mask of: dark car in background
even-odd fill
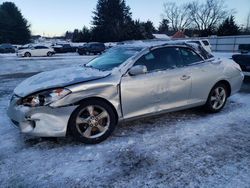
[[[0,53],[15,53],[16,51],[15,47],[13,45],[9,44],[5,43],[7,44],[1,44],[0,47]]]
[[[54,49],[55,53],[67,53],[71,52],[72,53],[77,51],[77,47],[72,46],[69,44],[58,44],[54,46],[51,47]]]
[[[239,47],[239,51],[242,53],[246,53],[250,52],[250,44],[240,44]]]
[[[86,55],[93,54],[95,55],[100,54],[105,51],[106,47],[105,47],[104,43],[92,42],[90,43],[84,44],[83,46],[79,47],[78,48],[78,54],[81,55]]]
[[[238,64],[239,64],[245,76],[250,76],[250,50],[248,53],[236,54],[232,56],[232,59]]]

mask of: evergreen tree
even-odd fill
[[[80,38],[79,31],[78,29],[75,29],[73,33],[72,40],[72,42],[80,42]]]
[[[144,39],[151,39],[155,38],[153,37],[153,33],[157,32],[156,31],[156,29],[154,27],[152,22],[150,21],[146,21],[148,22],[142,22],[141,25],[141,32]]]
[[[84,26],[81,32],[82,35],[81,42],[90,42],[92,37],[91,35],[91,31],[85,26]]]
[[[235,35],[239,34],[240,30],[238,25],[235,23],[234,16],[229,16],[231,17],[226,18],[223,22],[219,27],[218,29],[218,33],[216,33],[220,36],[226,36]]]
[[[66,32],[65,37],[66,39],[66,36],[70,37],[71,35],[72,42],[90,42],[92,38],[92,34],[90,30],[89,30],[85,25],[81,31],[80,31],[77,29],[75,29],[73,33],[69,32]]]
[[[67,40],[72,40],[73,36],[73,33],[69,31],[66,31],[64,38]]]
[[[116,41],[120,41],[132,39],[131,35],[133,27],[133,23],[130,10],[130,7],[126,5],[125,0],[98,0],[92,23],[94,27],[93,28],[93,40],[101,42],[105,42],[109,41],[111,42]]]
[[[0,5],[0,43],[7,43],[20,44],[24,44],[30,41],[31,35],[29,27],[31,27],[30,26],[27,21],[23,16],[20,11],[13,2],[5,2]]]
[[[158,33],[163,34],[167,34],[167,33],[169,30],[169,21],[167,19],[163,19],[160,23],[159,27],[158,28]]]
[[[134,40],[140,40],[145,39],[142,33],[142,32],[144,29],[142,25],[142,24],[143,23],[138,20],[137,20],[133,22],[132,33],[131,37],[133,41]]]
[[[137,21],[133,22],[133,30],[132,28],[133,34],[131,34],[132,40],[137,40],[152,39],[154,38],[153,33],[157,31],[156,30],[154,27],[152,22],[150,21],[144,22],[140,22],[139,20],[135,20]]]

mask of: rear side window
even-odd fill
[[[168,47],[164,48],[156,49],[149,53],[141,57],[134,65],[145,65],[147,68],[149,72],[161,70],[171,69],[175,68],[179,66],[179,64],[182,64],[182,60],[181,58],[179,49],[174,47]]]
[[[181,55],[183,60],[183,66],[189,65],[195,63],[202,61],[204,60],[196,53],[192,50],[187,48],[180,48]]]
[[[203,42],[205,46],[209,46],[209,42],[205,40],[201,41]]]

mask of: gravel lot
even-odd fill
[[[130,122],[119,125],[112,137],[100,144],[91,146],[78,143],[69,138],[50,139],[30,137],[20,134],[18,130],[11,125],[6,115],[6,110],[10,96],[14,88],[24,79],[38,72],[64,67],[73,66],[85,63],[94,56],[79,56],[75,54],[66,55],[57,55],[51,58],[41,58],[21,59],[11,55],[0,55],[0,118],[0,187],[132,187],[233,187],[250,187],[250,86],[250,82],[246,81],[242,87],[241,92],[230,98],[223,111],[217,114],[206,114],[200,109],[194,109],[182,111]]]

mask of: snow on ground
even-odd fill
[[[81,56],[76,53],[69,53],[67,54],[57,54],[51,57],[34,57],[28,58],[18,57],[14,54],[0,54],[0,75],[14,73],[25,73],[36,72],[47,71],[53,69],[58,69],[64,67],[70,67],[75,65],[84,64],[88,62],[96,56]]]
[[[51,139],[44,139],[31,137],[20,134],[18,130],[11,125],[6,115],[6,110],[11,93],[18,83],[35,72],[50,69],[57,66],[57,59],[38,68],[32,65],[34,61],[29,60],[26,64],[31,72],[26,72],[22,74],[6,75],[0,75],[0,118],[0,187],[224,187],[249,187],[250,183],[250,99],[250,83],[245,83],[240,93],[230,98],[223,111],[217,114],[207,114],[199,109],[194,109],[162,115],[119,125],[112,136],[106,141],[100,144],[91,146],[75,142],[69,138]],[[67,61],[73,64],[81,60],[72,57],[71,61]],[[13,61],[12,72],[17,68],[18,62]],[[7,64],[5,58],[0,58],[0,64]],[[68,57],[62,57],[61,63]],[[61,66],[68,66],[67,62]],[[0,71],[5,68],[1,66]],[[35,70],[28,66],[32,66]]]

